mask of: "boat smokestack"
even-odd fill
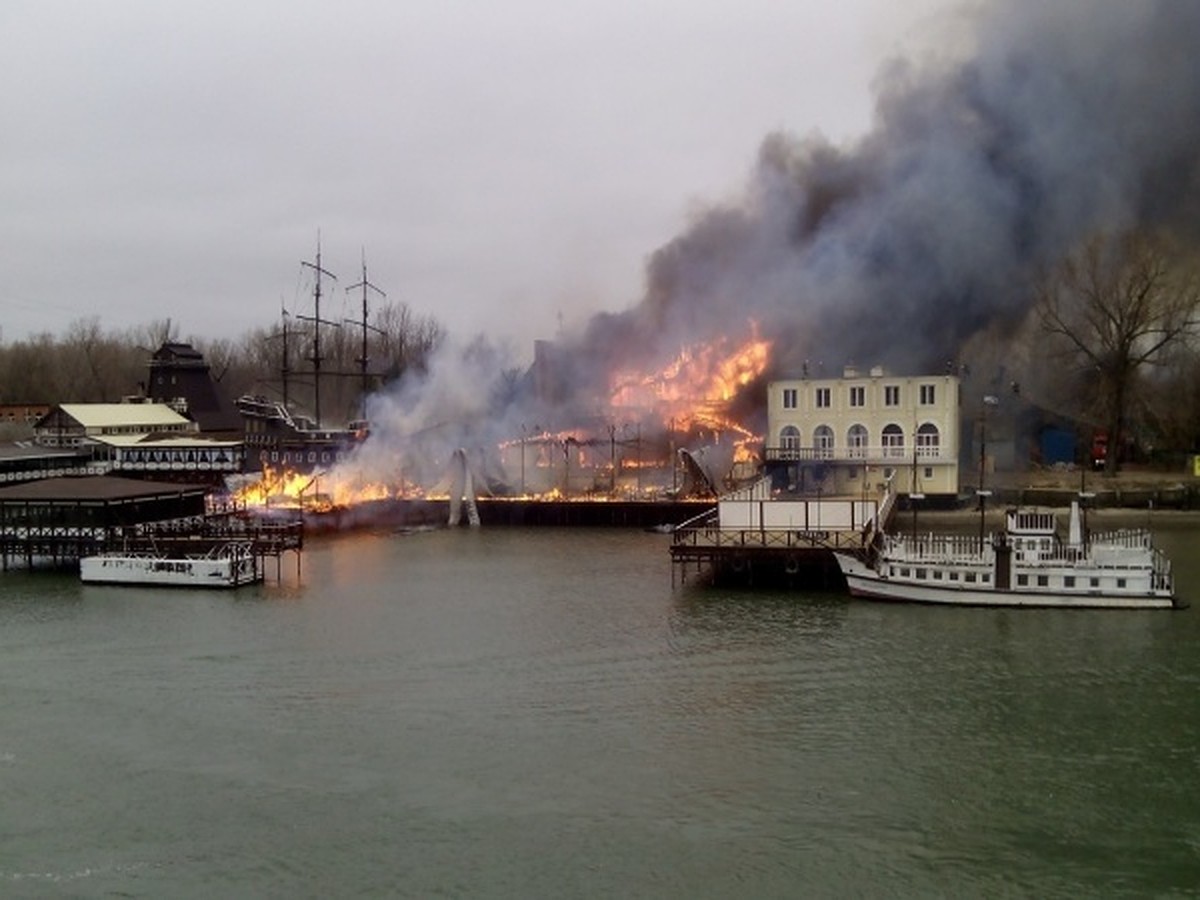
[[[1068,545],[1073,548],[1078,548],[1082,546],[1082,529],[1079,499],[1071,500],[1068,536]]]

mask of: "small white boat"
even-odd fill
[[[834,554],[852,596],[889,600],[967,605],[1090,608],[1169,608],[1183,606],[1174,593],[1170,562],[1153,544],[1148,529],[1126,529],[1086,537],[1081,527],[1078,501],[1072,503],[1067,540],[1058,536],[1056,515],[1051,511],[1024,507],[1007,511],[1005,530],[984,540],[972,535],[933,534],[910,536],[884,534],[864,559],[844,552]]]
[[[166,556],[112,552],[80,559],[81,580],[86,583],[213,588],[231,588],[262,581],[263,575],[248,545],[227,544],[203,556]]]

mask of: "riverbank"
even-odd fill
[[[1129,467],[1114,475],[1063,467],[1015,472],[998,472],[987,475],[987,486],[993,493],[988,502],[1001,507],[1011,505],[1034,505],[1054,507],[1066,507],[1083,492],[1088,495],[1088,507],[1095,508],[1200,510],[1200,479],[1190,473],[1155,470]],[[974,490],[968,487],[964,491],[964,502],[970,508],[975,506]]]

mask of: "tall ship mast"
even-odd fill
[[[310,316],[297,316],[302,320],[313,323],[313,332],[312,355],[309,359],[313,366],[314,421],[319,429],[321,423],[321,365],[324,358],[321,352],[321,325],[340,327],[338,323],[320,318],[320,308],[322,275],[336,281],[336,276],[322,267],[320,239],[318,234],[315,262],[301,261],[301,265],[312,269],[315,275],[313,296],[314,300],[314,314]]]
[[[236,403],[243,418],[248,467],[312,471],[331,466],[342,460],[350,449],[368,435],[365,420],[355,421],[347,427],[323,427],[321,401],[325,356],[322,350],[322,326],[341,327],[340,323],[321,317],[324,279],[337,280],[335,275],[323,266],[319,235],[314,261],[301,260],[302,267],[313,270],[313,315],[289,314],[286,308],[282,309],[282,329],[276,336],[282,339],[280,374],[282,385],[281,400],[258,394],[241,396]],[[295,331],[288,326],[291,317],[312,324],[311,354],[304,358],[312,364],[313,392],[313,414],[311,418],[292,408],[289,384],[297,372],[291,365],[291,339]],[[346,290],[362,289],[363,295],[362,331],[362,349],[358,373],[334,372],[337,376],[357,375],[362,378],[363,394],[358,405],[362,409],[369,388],[367,332],[382,333],[368,324],[367,298],[369,290],[387,296],[367,280],[364,251],[362,281]]]
[[[356,361],[359,365],[361,378],[361,390],[359,406],[361,418],[366,420],[366,399],[370,391],[369,376],[368,331],[381,335],[385,334],[382,330],[368,324],[368,292],[372,291],[386,299],[386,293],[368,280],[364,248],[362,254],[362,277],[360,282],[345,289],[347,293],[356,289],[362,289],[362,298],[361,321],[346,320],[346,322],[361,325],[361,353]]]

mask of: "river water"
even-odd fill
[[[851,601],[839,594],[722,591],[673,580],[666,536],[631,530],[482,529],[419,533],[357,532],[309,543],[300,574],[285,564],[282,582],[228,593],[81,586],[72,575],[15,572],[0,577],[0,896],[10,897],[884,897],[1200,896],[1200,535],[1198,520],[1159,515],[1154,525],[1195,608],[1178,612],[951,609]]]

